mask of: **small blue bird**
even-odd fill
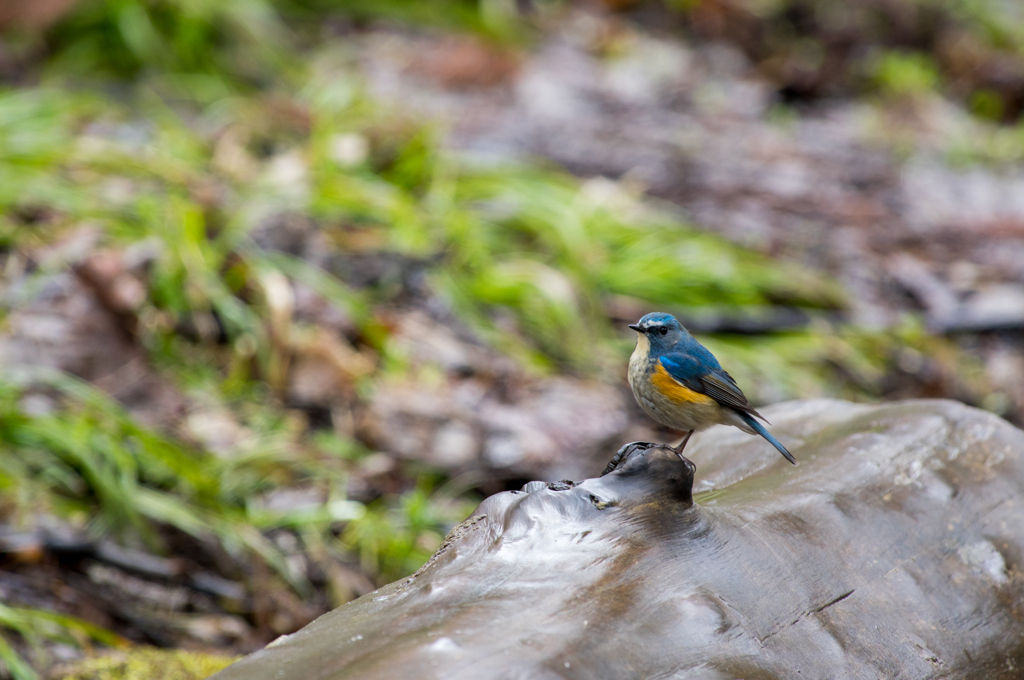
[[[769,442],[791,463],[797,463],[792,455],[756,418],[767,421],[750,404],[731,376],[724,370],[711,352],[697,341],[671,314],[651,312],[629,327],[638,333],[637,345],[630,359],[628,377],[635,398],[646,413],[661,424],[687,433],[674,451],[680,456],[693,432],[705,429],[715,424],[732,425],[750,434],[759,434]]]

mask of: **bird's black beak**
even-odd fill
[[[629,324],[628,327],[633,330],[637,332],[642,332],[642,329],[640,325],[636,324]]]

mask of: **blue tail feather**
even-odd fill
[[[792,464],[796,464],[796,460],[788,450],[762,425],[755,418],[748,414],[743,412],[738,412],[741,418],[753,429],[770,443]]]

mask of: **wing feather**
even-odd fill
[[[711,373],[702,377],[701,381],[705,388],[705,393],[713,398],[721,404],[729,406],[739,411],[747,413],[765,420],[749,403],[746,397],[731,377],[724,370],[719,373]]]
[[[694,358],[681,354],[674,353],[661,356],[660,361],[672,378],[689,389],[715,399],[718,403],[767,421],[749,403],[747,399],[732,377],[723,369],[719,367],[709,369]]]

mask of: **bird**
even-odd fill
[[[702,345],[671,314],[655,312],[644,316],[636,323],[628,326],[638,334],[636,347],[629,360],[628,379],[635,398],[645,413],[661,424],[687,433],[677,447],[668,447],[680,456],[693,433],[717,424],[734,426],[749,434],[760,435],[775,447],[791,464],[796,464],[795,458],[757,419],[769,422],[752,407],[735,381],[722,367],[714,355]]]

